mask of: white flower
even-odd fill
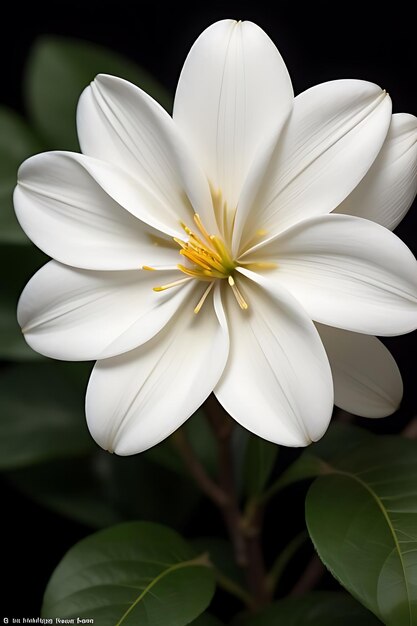
[[[86,408],[89,427],[98,444],[121,455],[132,454],[154,445],[178,428],[213,391],[222,405],[240,424],[262,437],[288,446],[303,446],[321,437],[329,424],[333,403],[332,365],[337,405],[356,413],[375,417],[392,413],[401,398],[401,379],[391,355],[373,335],[395,335],[417,328],[417,264],[409,249],[387,228],[393,228],[409,207],[416,192],[416,118],[406,115],[391,116],[391,98],[375,84],[357,80],[332,81],[309,89],[294,99],[287,70],[273,43],[256,25],[225,20],[208,27],[191,49],[180,77],[172,119],[157,103],[135,86],[112,76],[99,76],[82,94],[78,109],[78,133],[83,154],[56,152],[37,155],[21,165],[14,203],[20,223],[34,243],[54,258],[32,278],[21,297],[17,316],[30,346],[49,357],[71,360],[97,360],[88,386]]]

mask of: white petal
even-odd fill
[[[152,272],[140,271],[96,272],[71,268],[52,261],[39,270],[29,282],[22,293],[18,307],[18,320],[23,330],[26,340],[33,349],[49,357],[67,360],[91,360],[115,355],[130,350],[151,338],[166,324],[184,300],[190,297],[193,281],[180,287],[157,293],[151,288],[178,279],[180,272]]]
[[[245,312],[240,309],[230,289],[226,285],[224,294],[230,335],[230,354],[224,373],[215,390],[216,396],[228,412],[244,427],[265,439],[288,446],[304,446],[320,438],[324,433],[331,417],[333,405],[333,387],[328,359],[314,325],[290,294],[259,275],[240,268],[241,278],[235,279],[249,306]]]
[[[306,310],[313,320],[348,330],[374,335],[393,335],[409,332],[417,328],[417,262],[407,246],[395,235],[382,226],[358,217],[332,214],[306,220],[289,229],[280,236],[244,257],[244,262],[275,261],[278,268],[268,271],[271,279],[289,290]]]
[[[198,316],[193,313],[194,302],[187,303],[169,324],[153,339],[139,348],[121,356],[98,362],[93,370],[87,391],[86,406],[88,425],[92,435],[100,446],[121,455],[128,455],[140,452],[156,444],[171,434],[197,409],[213,390],[225,366],[228,352],[228,335],[218,292],[214,290],[215,307],[211,293]]]
[[[212,233],[214,226],[211,198],[208,184],[194,157],[190,154],[173,120],[161,106],[143,91],[125,80],[106,75],[99,75],[83,93],[80,98],[77,113],[77,123],[80,145],[83,153],[118,166],[148,187],[157,198],[168,208],[174,211],[178,219],[188,222],[194,211],[199,213]]]
[[[245,177],[258,149],[269,136],[278,132],[291,109],[293,98],[291,82],[285,65],[276,47],[265,33],[253,23],[224,20],[214,24],[204,31],[193,45],[183,67],[176,93],[173,117],[184,133],[203,166],[208,177],[215,190],[220,190],[230,209],[235,209]]]
[[[365,175],[381,148],[387,133],[391,116],[391,100],[377,85],[360,80],[338,80],[318,85],[306,91],[295,98],[292,114],[281,135],[258,195],[252,205],[242,199],[243,215],[236,219],[246,221],[239,250],[243,251],[254,242],[254,234],[261,230],[272,236],[303,219],[312,216],[328,213],[337,207]],[[251,196],[251,189],[245,191]]]
[[[116,202],[99,186],[92,173],[105,182],[106,186],[111,187],[112,175],[106,165],[83,156],[71,153],[51,152],[34,156],[24,162],[19,170],[19,180],[14,196],[15,211],[23,230],[39,248],[60,262],[87,269],[113,270],[122,269],[136,269],[144,265],[176,265],[179,259],[177,247],[172,248],[172,240],[135,217]],[[137,185],[131,195],[131,205],[139,214],[141,204],[146,206],[141,215],[145,217],[153,209],[158,216],[157,202]],[[117,191],[115,195],[121,195],[127,188],[123,180],[116,179],[115,184]]]
[[[348,412],[365,417],[375,418],[388,416],[397,410],[401,401],[403,390],[401,375],[393,357],[385,347],[376,337],[355,333],[317,324],[317,328],[329,358],[334,384],[335,404]]]
[[[409,209],[417,193],[417,118],[408,114],[396,114],[392,116],[391,125],[386,140],[377,158],[368,173],[356,188],[336,210],[337,213],[356,215],[376,222],[392,230],[398,225]]]

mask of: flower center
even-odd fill
[[[194,218],[196,230],[191,230],[186,224],[180,223],[187,236],[187,239],[172,238],[180,248],[179,253],[189,261],[189,265],[177,264],[178,269],[185,274],[186,278],[175,281],[166,285],[154,287],[154,291],[160,292],[179,285],[189,280],[194,279],[207,282],[207,287],[194,310],[195,314],[200,311],[216,280],[226,279],[241,309],[246,310],[248,305],[237,286],[233,277],[233,273],[238,264],[232,257],[228,248],[221,237],[216,235],[210,235],[204,226],[199,215],[195,213]],[[155,269],[143,265],[143,269]]]
[[[183,223],[181,225],[188,237],[188,241],[184,241],[180,239],[174,238],[174,240],[180,247],[180,254],[190,261],[193,266],[189,267],[178,263],[178,268],[184,273],[192,277],[200,280],[211,281],[217,278],[222,279],[230,277],[237,266],[224,242],[219,236],[209,235],[202,222],[199,215],[195,213],[194,220],[199,232],[198,235],[194,232]]]

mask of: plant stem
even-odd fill
[[[194,451],[188,440],[185,431],[179,428],[171,437],[171,441],[179,453],[195,481],[200,488],[217,506],[221,508],[225,506],[229,496],[225,492],[209,475],[194,453]]]
[[[214,396],[210,396],[206,402],[205,407],[206,414],[212,428],[218,444],[219,460],[219,479],[222,490],[228,496],[226,502],[221,508],[234,550],[236,562],[244,571],[248,587],[253,600],[252,609],[256,611],[270,602],[271,598],[266,582],[266,573],[260,538],[262,529],[262,512],[259,508],[254,514],[249,525],[244,523],[242,513],[240,509],[234,471],[233,457],[231,446],[231,438],[233,430],[233,422],[229,416],[218,403]]]
[[[297,535],[284,547],[282,551],[277,557],[268,574],[267,583],[271,593],[273,594],[281,579],[286,567],[292,558],[302,545],[308,538],[308,533],[304,530]]]
[[[326,571],[325,567],[316,553],[311,558],[300,578],[296,583],[290,593],[291,596],[300,596],[315,588],[320,581]]]

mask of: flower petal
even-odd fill
[[[242,257],[245,262],[275,261],[278,268],[268,271],[271,280],[288,289],[308,313],[313,320],[348,330],[375,335],[393,335],[409,332],[417,328],[417,262],[407,246],[395,235],[382,226],[358,217],[332,214],[304,220],[267,244]]]
[[[35,244],[46,253],[61,262],[77,267],[102,270],[137,269],[143,265],[176,265],[178,261],[177,247],[172,248],[172,239],[136,218],[108,195],[96,181],[93,174],[111,188],[111,174],[106,165],[82,155],[60,152],[51,152],[37,155],[25,161],[19,169],[19,180],[14,196],[15,211],[23,229]],[[146,218],[148,210],[158,214],[157,202],[138,185],[133,193],[131,202],[137,213],[141,203],[145,205],[145,210],[139,213]],[[127,190],[127,185],[123,185],[123,180],[116,179],[115,186]],[[153,217],[152,222],[159,225]]]
[[[109,75],[99,75],[83,93],[80,98],[77,113],[77,123],[80,145],[83,153],[120,167],[147,187],[167,208],[174,211],[178,219],[188,223],[194,212],[199,213],[210,232],[214,232],[214,220],[209,186],[205,177],[187,148],[173,120],[160,105],[140,89],[127,81]]]
[[[254,233],[266,231],[267,237],[275,235],[304,218],[328,213],[337,207],[360,181],[373,163],[386,137],[391,117],[391,100],[377,85],[360,80],[339,80],[318,85],[306,91],[295,98],[293,111],[276,147],[258,194],[253,203],[245,202],[242,197],[242,211],[246,214],[237,219],[246,221],[241,240],[240,251],[244,250],[255,243]],[[251,190],[247,189],[245,193],[251,195]]]
[[[225,366],[228,352],[228,334],[217,288],[214,294],[214,307],[211,293],[199,315],[193,314],[192,303],[187,303],[175,318],[152,340],[135,350],[115,358],[98,361],[92,373],[87,391],[86,406],[88,426],[93,437],[102,447],[121,455],[128,455],[140,452],[158,443],[167,437],[175,430],[197,409],[213,390]]]
[[[221,192],[230,210],[235,210],[245,177],[259,147],[281,128],[291,109],[293,98],[291,82],[285,65],[276,47],[265,33],[253,23],[224,20],[212,25],[201,34],[191,49],[183,67],[176,92],[173,117],[183,132],[201,163],[214,189]]]
[[[354,215],[374,221],[392,230],[398,225],[409,209],[417,193],[417,118],[408,114],[396,114],[392,116],[391,125],[385,142],[377,158],[368,173],[361,182],[336,210],[337,213]]]
[[[333,410],[333,387],[328,359],[314,325],[290,294],[265,278],[239,267],[240,276],[236,281],[248,304],[247,311],[240,310],[228,286],[224,290],[225,305],[230,335],[230,354],[224,373],[215,390],[216,396],[228,412],[244,427],[265,439],[288,446],[304,446],[321,437],[327,428]]]
[[[40,269],[27,284],[20,298],[18,306],[18,320],[27,341],[33,349],[49,357],[67,360],[91,360],[119,354],[140,345],[155,335],[169,320],[185,300],[189,298],[193,286],[191,282],[179,288],[160,293],[153,292],[152,287],[178,279],[179,272],[151,272],[139,271],[97,272],[75,269],[52,261]]]
[[[376,337],[355,333],[317,324],[317,328],[329,358],[334,382],[335,404],[339,407],[351,413],[365,417],[375,418],[389,416],[397,410],[401,401],[403,390],[401,375],[394,359],[390,353]]]

